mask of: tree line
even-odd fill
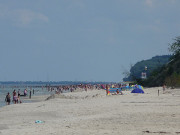
[[[136,81],[135,82],[144,86],[147,87],[161,86],[164,85],[168,86],[172,88],[176,87],[180,87],[180,36],[175,38],[173,43],[171,44],[169,44],[169,48],[168,49],[172,54],[167,61],[163,64],[158,64],[154,65],[154,68],[152,68],[153,66],[154,63],[152,62],[148,63],[152,66],[151,68],[153,69],[149,70],[149,72],[147,69],[147,78],[145,79],[143,79],[139,77],[132,73],[133,68],[131,68],[131,77],[132,81]]]

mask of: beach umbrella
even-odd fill
[[[138,85],[137,88],[142,89],[144,88],[140,85]]]

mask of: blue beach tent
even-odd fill
[[[131,91],[133,92],[130,93],[143,93],[145,92],[141,89],[137,88]]]

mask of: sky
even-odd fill
[[[168,50],[168,45],[172,43],[174,38],[180,35],[180,7],[180,0],[12,0],[0,0],[0,81],[101,81],[120,82],[124,76],[122,73],[129,70],[130,66],[139,61],[145,60],[158,55],[162,55],[171,54]]]

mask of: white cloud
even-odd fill
[[[5,20],[13,24],[13,25],[20,26],[27,26],[31,24],[32,23],[40,22],[43,23],[45,22],[46,24],[49,20],[47,16],[41,13],[32,11],[30,10],[25,9],[21,9],[11,10],[4,6],[1,6],[0,4],[0,18],[1,20]]]
[[[168,3],[166,4],[176,4],[177,0],[161,0],[163,1],[157,0],[145,0],[145,4],[149,7],[152,7],[157,5],[161,6],[160,5]]]
[[[146,0],[145,3],[147,6],[152,7],[153,5],[153,0]]]
[[[0,5],[0,18],[3,18],[8,12],[8,8],[4,6]]]
[[[173,3],[174,4],[177,0],[170,0],[172,4]]]
[[[75,8],[81,9],[85,8],[85,4],[80,0],[75,0],[77,1],[72,1],[72,3],[66,8],[71,9],[77,9]]]
[[[13,20],[17,23],[19,23],[21,25],[28,25],[34,22],[39,21],[43,22],[47,22],[49,21],[48,17],[41,13],[34,12],[29,10],[17,10],[13,12],[13,16],[14,16]]]

